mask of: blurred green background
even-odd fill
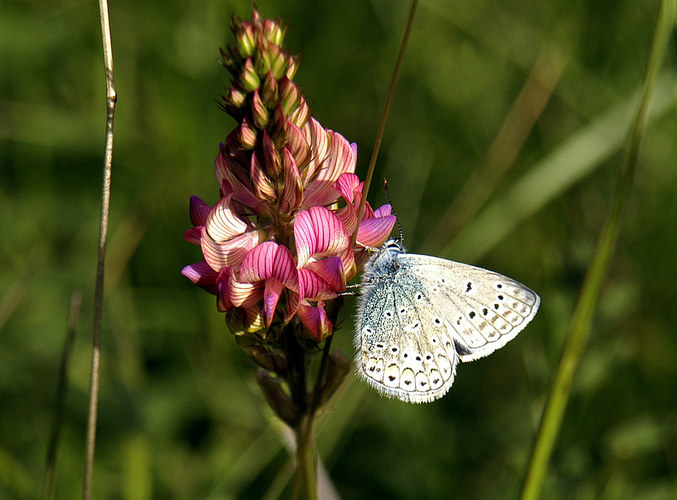
[[[318,450],[336,491],[344,498],[511,498],[516,497],[577,295],[610,204],[635,96],[647,58],[658,2],[591,0],[519,1],[433,0],[420,3],[370,196],[374,206],[386,202],[378,178],[387,177],[409,249],[482,265],[520,280],[542,295],[542,307],[533,323],[513,342],[487,359],[461,366],[454,387],[444,399],[421,407],[384,399],[351,376],[320,422]],[[218,146],[235,124],[215,104],[228,79],[217,60],[219,46],[231,41],[228,16],[250,17],[248,1],[122,1],[110,4],[117,93],[111,223],[107,265],[100,409],[94,498],[255,498],[280,492],[290,474],[284,432],[265,405],[253,377],[255,369],[234,342],[212,298],[180,275],[181,268],[200,259],[199,248],[184,242],[190,194],[214,203],[219,195],[212,169]],[[71,294],[85,294],[71,364],[58,457],[57,498],[78,498],[82,480],[105,111],[105,88],[96,2],[3,0],[0,19],[0,498],[33,498],[39,494]],[[546,481],[544,498],[674,498],[677,494],[677,196],[677,62],[674,38],[654,93],[632,199]],[[365,174],[409,4],[394,0],[258,1],[262,17],[283,17],[289,24],[286,48],[304,55],[296,80],[322,124],[359,143],[358,173]],[[352,357],[353,299],[347,301],[334,345]]]

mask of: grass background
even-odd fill
[[[649,48],[658,3],[628,1],[530,2],[506,1],[422,1],[417,14],[375,177],[387,177],[409,249],[481,265],[514,277],[539,292],[543,304],[534,322],[515,340],[489,358],[462,366],[451,393],[436,403],[418,407],[384,399],[358,382],[349,380],[321,422],[318,438],[319,453],[338,493],[344,498],[510,498],[518,492],[543,405],[580,287],[610,204],[632,111]],[[266,408],[253,377],[254,369],[227,331],[212,297],[191,285],[178,271],[199,258],[199,250],[181,239],[188,222],[188,197],[195,193],[212,204],[219,196],[212,169],[218,146],[235,124],[215,104],[228,78],[217,62],[218,47],[230,41],[229,15],[250,16],[249,1],[117,1],[110,6],[118,98],[103,340],[102,382],[94,491],[95,498],[255,498],[280,492],[290,471],[283,431]],[[3,1],[0,20],[0,498],[32,498],[40,491],[59,364],[72,292],[82,291],[84,298],[71,365],[58,457],[57,498],[74,498],[80,495],[84,456],[91,323],[105,112],[105,97],[97,4],[78,1]],[[546,482],[544,498],[673,498],[677,492],[677,294],[674,283],[677,272],[677,65],[674,37],[654,94],[626,221],[577,378]],[[321,123],[359,144],[358,172],[364,176],[408,8],[407,2],[347,0],[342,2],[261,1],[262,16],[284,18],[289,24],[286,47],[304,56],[296,78]],[[351,356],[353,301],[348,300],[334,345]],[[369,197],[376,206],[386,201],[377,181]]]

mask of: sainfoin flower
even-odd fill
[[[282,47],[284,30],[277,21],[263,20],[255,9],[251,21],[234,21],[235,46],[222,51],[222,63],[233,76],[232,85],[222,98],[222,108],[239,122],[220,146],[214,163],[219,198],[212,206],[195,196],[190,199],[190,216],[193,226],[185,234],[185,239],[202,247],[202,260],[183,269],[182,273],[194,283],[217,296],[217,309],[225,311],[228,328],[238,336],[247,353],[261,366],[283,376],[288,363],[284,347],[290,340],[283,337],[292,331],[298,342],[320,343],[333,333],[335,319],[328,307],[346,288],[365,260],[367,249],[379,246],[387,239],[396,220],[387,204],[374,211],[367,202],[361,221],[357,221],[363,186],[356,174],[357,146],[335,131],[326,129],[313,117],[302,93],[292,81],[298,66],[298,58],[287,54]],[[275,408],[279,412],[290,418],[288,409]]]

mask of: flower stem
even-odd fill
[[[640,96],[630,132],[627,156],[621,168],[612,207],[599,241],[593,260],[589,268],[576,307],[557,371],[546,404],[522,489],[521,500],[529,500],[539,498],[554,445],[560,430],[573,379],[591,328],[591,322],[602,284],[618,239],[624,210],[628,200],[638,161],[639,150],[645,119],[653,88],[668,41],[675,11],[675,0],[665,0],[661,2],[648,62],[643,79]]]

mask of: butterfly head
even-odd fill
[[[376,277],[389,274],[398,268],[397,257],[406,251],[399,240],[391,239],[385,243],[374,253],[371,256],[365,267],[365,276],[370,277]]]

